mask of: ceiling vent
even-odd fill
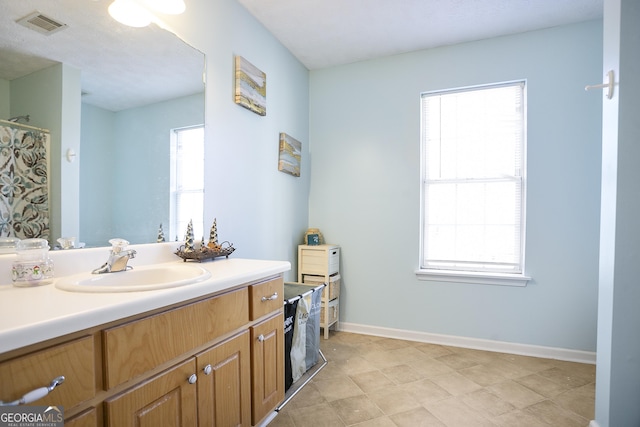
[[[59,22],[37,11],[36,11],[21,19],[16,22],[26,27],[46,35],[49,35],[61,30],[68,28],[66,24]]]

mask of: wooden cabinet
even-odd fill
[[[339,272],[340,246],[325,244],[323,245],[298,245],[298,282],[302,283],[315,285],[323,283],[327,283],[327,288],[323,289],[320,326],[323,330],[325,339],[328,339],[330,326],[339,329],[339,295],[341,283]]]
[[[328,277],[339,272],[339,263],[340,247],[335,245],[324,244],[322,245],[299,245],[298,250],[298,270],[299,280],[300,282],[303,274],[316,275]]]
[[[197,355],[198,381],[198,404],[199,426],[251,426],[251,403],[250,350],[249,331],[245,331],[230,339],[211,348]]]
[[[32,390],[49,385],[53,378],[64,374],[65,381],[46,396],[31,405],[63,405],[67,424],[75,427],[178,426],[249,426],[258,424],[284,400],[284,364],[283,277],[279,275],[237,286],[229,290],[124,319],[0,355],[0,400],[17,399]]]
[[[248,307],[248,292],[246,287],[241,289],[216,296],[105,330],[103,336],[105,360],[106,386],[110,388],[134,378],[199,346],[204,345],[217,337],[244,326],[249,322]]]
[[[281,312],[251,328],[251,354],[252,376],[252,424],[256,424],[261,420],[284,399],[284,332],[283,327],[284,321],[282,312]]]
[[[106,425],[113,427],[146,427],[161,426],[166,427],[197,426],[197,410],[196,365],[194,357],[190,359],[147,381],[105,402]]]
[[[252,425],[257,424],[284,399],[284,336],[283,297],[284,289],[282,280],[271,280],[249,286],[250,320],[259,322],[250,328],[251,342],[252,401]],[[271,316],[264,320],[265,316]]]

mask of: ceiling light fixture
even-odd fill
[[[133,27],[144,27],[157,20],[156,16],[150,10],[164,14],[179,14],[183,13],[186,7],[183,0],[114,0],[108,9],[109,13],[112,18],[125,25]]]
[[[150,24],[152,20],[151,13],[146,9],[142,7],[137,3],[131,0],[116,0],[109,6],[108,11],[112,18],[125,25],[133,27],[144,27]]]

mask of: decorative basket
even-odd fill
[[[178,249],[175,254],[180,257],[185,261],[191,260],[200,262],[225,256],[227,259],[232,252],[236,251],[232,244],[226,241],[220,245],[219,249],[214,249],[204,246],[198,249],[194,249],[190,251],[185,251],[185,245],[181,245]]]

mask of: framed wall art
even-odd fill
[[[235,56],[235,102],[253,112],[262,116],[266,116],[266,74],[260,70],[241,56]]]
[[[307,245],[313,246],[318,245],[320,244],[319,235],[317,234],[308,234],[307,237]]]
[[[301,142],[284,133],[279,133],[279,155],[278,170],[289,174],[298,177],[300,176],[301,148]]]

